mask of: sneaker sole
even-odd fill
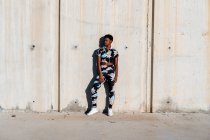
[[[87,114],[88,116],[98,113],[98,111],[95,112],[90,114]]]

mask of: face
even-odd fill
[[[105,38],[105,46],[107,46],[111,45],[112,41],[108,38]]]

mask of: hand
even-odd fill
[[[101,83],[105,81],[103,80],[105,80],[103,75],[101,75],[100,77],[99,75],[99,80]]]

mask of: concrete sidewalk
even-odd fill
[[[118,113],[111,117],[109,117],[101,113],[96,114],[93,116],[87,116],[83,113],[77,112],[76,113],[72,112],[67,113],[67,112],[60,113],[56,112],[48,113],[38,113],[4,112],[0,112],[0,140],[210,140],[210,114],[194,113],[146,113],[138,114],[122,113]]]

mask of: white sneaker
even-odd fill
[[[113,112],[112,109],[108,109],[108,116],[113,116]]]
[[[92,115],[98,112],[98,109],[96,108],[91,108],[90,112],[87,113],[87,115]]]

